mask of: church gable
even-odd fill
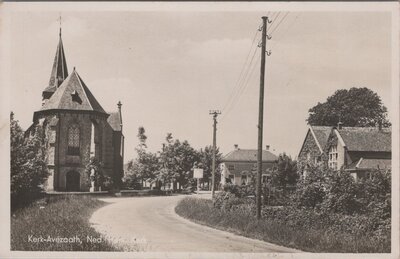
[[[67,78],[60,86],[48,101],[47,103],[43,105],[41,111],[50,110],[71,110],[88,111],[92,111],[107,114],[84,83],[78,74],[75,69],[73,71]]]

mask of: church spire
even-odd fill
[[[48,87],[43,91],[42,96],[43,94],[43,99],[49,99],[51,96],[55,91],[67,77],[68,75],[68,71],[65,56],[62,40],[61,33],[61,16],[60,18],[60,22],[59,41],[56,52],[51,73]]]

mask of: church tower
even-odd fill
[[[59,41],[56,52],[50,77],[49,84],[44,90],[42,93],[43,103],[44,104],[52,95],[61,84],[68,76],[68,72],[63,45],[61,33],[61,29],[60,27],[59,37]]]
[[[122,131],[122,121],[121,104],[118,102],[118,112],[107,113],[91,92],[75,68],[68,74],[67,66],[60,28],[59,41],[50,76],[49,84],[42,93],[43,101],[41,109],[35,112],[33,118],[33,125],[28,129],[28,133],[38,125],[43,126],[46,142],[47,166],[50,174],[45,189],[49,192],[56,191],[79,192],[91,190],[92,182],[86,168],[90,160],[94,158],[102,164],[100,172],[104,181],[98,183],[98,187],[104,189],[119,189],[123,172],[123,159],[124,137]]]

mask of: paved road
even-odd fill
[[[90,220],[94,228],[126,251],[167,252],[298,252],[295,250],[252,239],[247,238],[193,223],[177,215],[174,211],[177,202],[185,196],[168,196],[166,197],[147,197],[105,198],[101,200],[111,203],[97,210],[92,216]]]

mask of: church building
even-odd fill
[[[101,168],[102,175],[118,189],[123,175],[124,141],[121,107],[121,102],[117,103],[118,111],[110,113],[105,111],[84,82],[75,68],[69,74],[65,57],[60,28],[59,41],[48,85],[42,93],[42,108],[34,113],[32,126],[27,130],[27,134],[31,134],[36,125],[41,125],[46,139],[47,166],[50,173],[45,188],[46,192],[57,191],[66,192],[83,191],[89,191],[91,186],[90,174],[86,172],[86,167],[93,157],[102,164]]]

